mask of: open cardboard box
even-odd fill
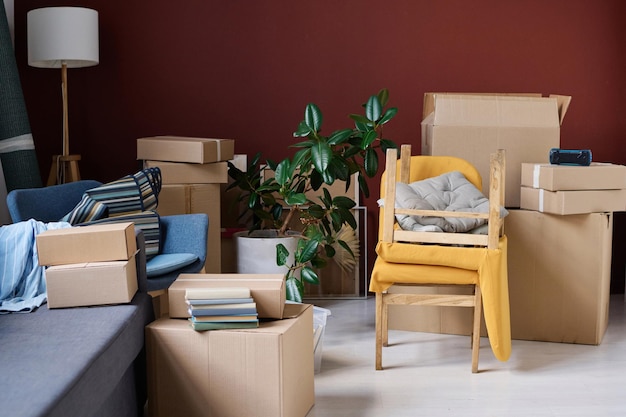
[[[241,287],[249,288],[256,304],[259,318],[271,318],[278,319],[282,318],[285,304],[284,274],[236,274],[181,274],[168,289],[169,307],[169,317],[174,318],[186,318],[190,317],[185,299],[185,291],[189,288]]]
[[[424,99],[421,144],[421,152],[425,155],[444,155],[460,157],[470,162],[477,168],[483,179],[483,194],[488,195],[489,163],[490,154],[500,149],[506,150],[506,164],[505,205],[509,207],[520,207],[520,199],[521,163],[526,162],[548,162],[550,149],[560,147],[560,127],[572,97],[556,95],[542,98],[540,94],[476,94],[426,93]]]
[[[152,323],[146,327],[146,337],[148,364],[148,405],[150,417],[304,417],[314,404],[313,306],[304,304],[286,304],[282,320],[263,320],[257,329],[240,329],[197,332],[190,327],[188,320],[163,318]]]

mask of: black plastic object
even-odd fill
[[[549,158],[550,164],[559,165],[567,165],[590,166],[592,159],[592,151],[587,149],[583,150],[577,149],[570,150],[566,149],[552,148],[550,151]]]

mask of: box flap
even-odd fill
[[[550,97],[553,97],[557,99],[558,106],[559,112],[559,119],[561,125],[571,102],[572,97],[570,96],[558,95],[552,95],[551,93]]]
[[[424,94],[423,112],[422,119],[425,119],[430,113],[434,112],[435,108],[435,96],[447,95],[466,96],[507,96],[530,97],[542,97],[541,93],[463,93],[459,92],[455,93],[447,92],[429,92]]]

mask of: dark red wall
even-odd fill
[[[537,0],[513,1],[323,0],[304,2],[289,0],[187,0],[183,1],[135,0],[124,2],[96,0],[63,3],[97,9],[100,14],[100,66],[69,70],[70,151],[82,154],[81,170],[82,176],[107,181],[135,170],[135,139],[146,135],[168,134],[236,139],[236,153],[252,154],[262,149],[271,158],[285,157],[306,102],[316,102],[323,111],[328,132],[349,124],[346,114],[359,111],[361,102],[384,86],[390,89],[392,105],[400,108],[397,118],[388,126],[387,135],[399,143],[412,143],[418,152],[423,92],[431,91],[488,92],[534,92],[572,95],[573,100],[562,128],[562,148],[592,148],[594,160],[626,164],[626,103],[626,42],[625,29],[626,3],[621,0]],[[44,0],[18,0],[15,5],[16,52],[42,174],[48,173],[51,155],[61,152],[60,71],[31,68],[26,63],[26,14],[29,9],[60,4]],[[370,231],[375,231],[377,184],[371,184],[375,195],[366,201],[370,211]],[[620,252],[614,261],[623,269],[624,259]]]

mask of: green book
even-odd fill
[[[242,322],[196,322],[191,319],[189,319],[192,328],[197,331],[217,330],[226,329],[236,329],[253,328],[257,328],[259,325],[258,321]]]

